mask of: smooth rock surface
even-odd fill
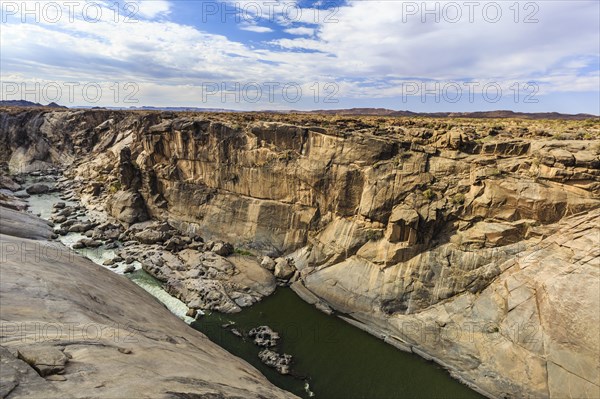
[[[114,274],[62,247],[62,251],[44,251],[50,242],[32,240],[31,237],[42,237],[48,233],[43,224],[36,230],[33,224],[24,229],[11,232],[16,235],[6,235],[5,220],[9,226],[28,216],[2,210],[2,233],[0,237],[3,259],[0,271],[0,316],[2,331],[0,351],[0,392],[6,398],[84,398],[191,397],[290,398],[294,396],[273,386],[253,367],[217,346],[173,315],[153,297],[124,277]],[[39,248],[38,257],[26,258],[5,249],[11,247]],[[60,377],[44,379],[28,364],[14,356],[10,351],[19,351],[20,357],[47,373],[61,372]]]

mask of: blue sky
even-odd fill
[[[427,112],[508,109],[527,112],[553,111],[600,114],[600,1],[506,1],[490,2],[289,0],[173,1],[160,0],[62,1],[0,1],[0,74],[3,100],[23,98],[44,103],[54,101],[71,106],[187,106],[249,110],[280,109],[322,109],[360,107],[376,107]]]

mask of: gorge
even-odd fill
[[[439,364],[457,379],[489,397],[600,397],[599,335],[600,315],[600,121],[578,120],[461,119],[293,114],[224,114],[133,111],[4,108],[0,113],[0,162],[6,163],[8,173],[24,174],[55,167],[63,168],[65,180],[88,210],[104,211],[112,218],[97,237],[105,237],[108,231],[127,245],[119,255],[136,262],[193,311],[236,313],[273,293],[277,285],[290,285],[299,297],[323,311],[334,314],[390,344],[389,350],[408,351]],[[3,179],[2,203],[12,207],[10,179]]]

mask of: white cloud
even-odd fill
[[[306,36],[313,36],[315,32],[314,28],[301,27],[298,27],[294,28],[289,28],[284,30],[285,32],[293,35]]]
[[[457,23],[450,23],[441,19],[440,23],[435,23],[431,15],[424,24],[420,14],[408,16],[397,2],[353,2],[348,6],[342,7],[336,15],[337,23],[321,23],[316,39],[281,39],[274,42],[284,48],[313,50],[326,52],[336,60],[339,72],[359,77],[370,76],[411,76],[429,78],[462,78],[530,77],[542,72],[549,67],[565,58],[596,54],[600,45],[598,33],[598,2],[546,2],[541,4],[537,17],[540,22],[531,24],[515,23],[508,6],[503,8],[504,17],[497,23],[487,22],[482,14],[474,14],[475,22],[471,24],[466,15]]]
[[[169,14],[171,10],[171,5],[169,1],[163,0],[138,0],[134,2],[139,9],[139,14],[143,17],[149,19],[153,19],[159,16],[164,16]],[[126,4],[133,4],[129,0]]]
[[[248,24],[242,24],[239,29],[243,30],[258,33],[264,33],[273,32],[273,29],[272,29],[268,27],[261,26]]]
[[[514,21],[508,2],[503,9],[503,19],[496,23],[487,22],[479,12],[472,23],[465,17],[456,23],[423,21],[420,14],[408,15],[398,2],[352,2],[338,9],[322,10],[302,9],[301,17],[291,22],[277,15],[272,16],[285,32],[300,37],[279,39],[255,47],[170,20],[176,2],[141,0],[137,3],[141,18],[135,23],[114,22],[111,12],[105,12],[97,23],[90,23],[80,17],[71,22],[65,19],[58,22],[24,23],[14,19],[2,24],[0,31],[2,50],[1,68],[3,80],[8,76],[19,76],[28,81],[39,79],[69,81],[135,81],[145,88],[142,93],[176,102],[184,97],[176,95],[179,90],[189,102],[198,96],[196,88],[207,82],[302,82],[310,93],[310,82],[336,82],[340,95],[352,98],[376,98],[402,96],[402,83],[432,79],[440,82],[474,80],[481,82],[500,82],[503,87],[510,87],[511,82],[538,81],[542,93],[575,91],[596,92],[600,83],[597,70],[599,41],[598,2],[539,2],[538,23],[529,24]],[[256,21],[236,25],[239,29],[259,33],[274,32],[272,28],[259,25]],[[293,27],[298,21],[311,26]],[[251,12],[250,2],[245,2],[246,11]],[[269,11],[261,9],[262,17]]]

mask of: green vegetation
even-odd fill
[[[552,134],[552,139],[557,140],[568,140],[569,138],[569,137],[561,133],[557,133],[553,135]]]
[[[255,255],[251,252],[247,250],[239,248],[235,248],[234,251],[237,254],[244,256],[253,256]]]
[[[427,190],[423,191],[423,195],[426,199],[431,200],[435,198],[436,196],[435,192],[431,189],[425,189]]]
[[[114,181],[116,182],[112,182],[109,186],[109,190],[108,188],[109,193],[113,194],[122,189],[120,181]]]
[[[383,236],[383,231],[381,230],[367,230],[366,233],[366,238],[370,241],[376,241],[382,238]]]

